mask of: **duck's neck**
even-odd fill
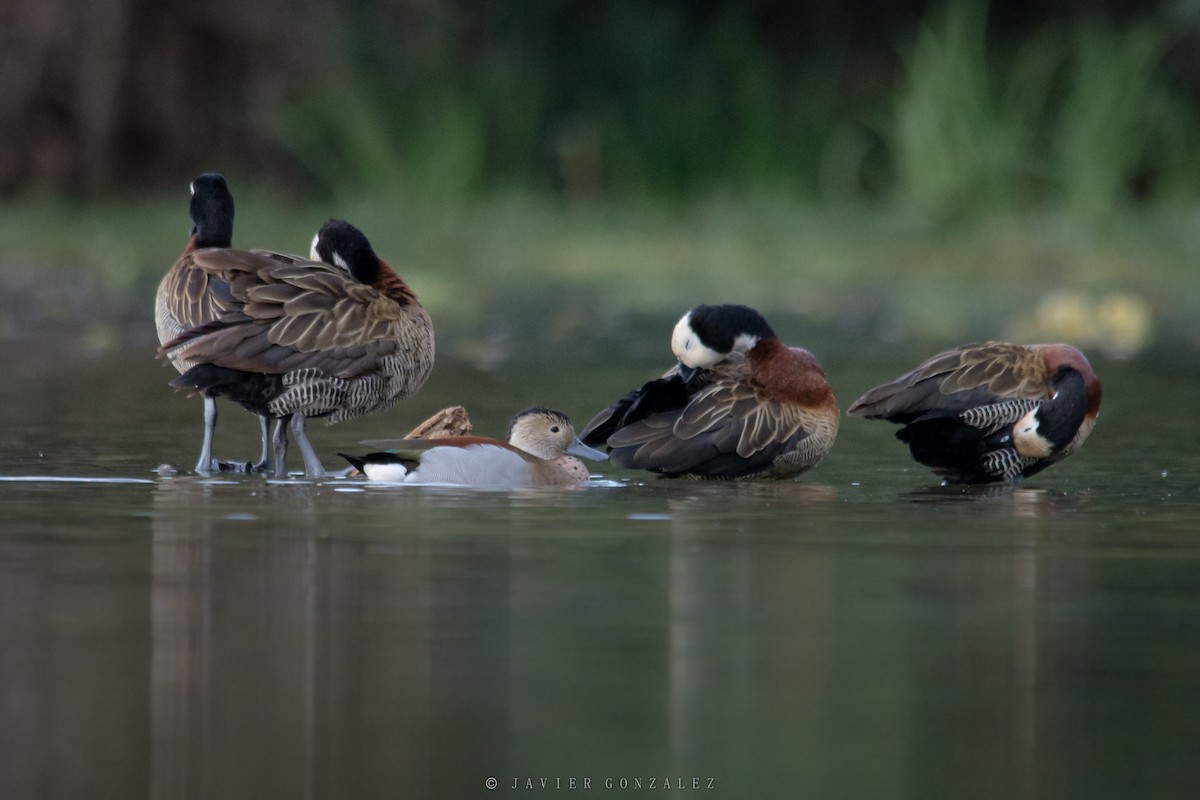
[[[746,354],[753,378],[773,395],[800,404],[812,406],[836,401],[820,364],[812,354],[800,348],[790,348],[777,339],[766,339],[761,341]]]
[[[420,305],[415,293],[382,258],[379,262],[379,270],[377,276],[371,285],[390,298],[394,300],[402,306],[411,305]]]

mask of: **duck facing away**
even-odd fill
[[[160,345],[164,345],[189,328],[211,322],[221,311],[210,290],[208,273],[193,268],[192,253],[198,249],[231,248],[235,205],[224,176],[214,173],[205,173],[195,178],[190,186],[189,212],[193,224],[189,241],[180,257],[162,279],[157,290],[155,304],[155,320]],[[195,469],[201,475],[224,469],[225,464],[212,458],[212,447],[217,418],[216,396],[202,391],[204,402],[205,433],[200,457]],[[251,469],[268,469],[270,464],[269,433],[269,416],[260,415],[262,446],[260,459]],[[196,365],[192,362],[178,357],[170,357],[171,364],[182,374]]]
[[[180,283],[192,289],[171,295],[181,320],[196,321],[163,344],[159,352],[187,369],[170,385],[202,394],[205,398],[228,397],[258,415],[277,419],[271,450],[276,477],[285,477],[288,427],[302,452],[307,478],[325,475],[305,432],[306,417],[322,417],[332,423],[388,408],[424,385],[434,361],[434,338],[431,320],[411,289],[374,252],[365,236],[348,223],[331,219],[315,236],[311,260],[262,250],[197,249],[187,253],[173,271],[181,273]],[[211,430],[206,426],[205,451],[211,447]],[[210,462],[203,450],[198,471]]]
[[[1101,384],[1082,352],[1067,344],[1021,346],[997,341],[967,345],[938,354],[893,381],[870,390],[852,404],[847,413],[902,424],[896,437],[907,444],[915,461],[930,467],[948,483],[1018,482],[1073,454],[1087,438],[1096,422],[1102,398]]]
[[[495,488],[529,488],[569,486],[585,482],[589,477],[587,469],[576,456],[597,460],[607,459],[604,454],[585,445],[578,439],[569,417],[559,410],[537,407],[519,412],[510,423],[506,442],[484,437],[468,436],[426,439],[376,440],[367,443],[387,450],[360,456],[338,453],[371,480],[404,483],[433,483]]]
[[[680,363],[595,416],[585,427],[580,439],[591,445],[608,447],[610,460],[623,468],[649,470],[665,476],[716,479],[790,478],[809,470],[829,452],[837,435],[840,413],[834,394],[817,359],[808,351],[783,344],[759,312],[743,305],[699,305],[682,316],[672,333],[671,348]]]

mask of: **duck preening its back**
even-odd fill
[[[597,414],[586,426],[581,437],[588,445],[609,447],[610,460],[622,467],[652,471],[667,476],[728,479],[791,478],[813,467],[830,450],[837,433],[840,414],[835,396],[817,359],[808,351],[783,345],[760,313],[743,305],[701,306],[686,313],[673,330],[671,345],[679,364]]]
[[[1101,384],[1082,352],[1066,344],[1021,346],[1000,341],[967,345],[939,353],[893,381],[871,389],[851,405],[847,413],[901,424],[897,437],[908,445],[914,459],[930,467],[948,483],[981,483],[1019,480],[1037,473],[1077,451],[1094,427],[1102,397]]]

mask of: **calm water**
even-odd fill
[[[199,445],[200,407],[164,387],[171,374],[144,351],[88,359],[12,342],[0,345],[0,515],[0,797],[306,798],[591,795],[678,794],[731,797],[893,798],[1194,797],[1200,778],[1200,461],[1191,357],[1096,363],[1107,394],[1100,423],[1083,452],[1016,491],[945,491],[911,461],[887,425],[846,419],[835,452],[800,484],[730,485],[653,481],[616,471],[577,491],[511,493],[237,477],[203,480],[187,475]],[[464,402],[483,432],[500,433],[509,414],[533,403],[558,405],[580,421],[667,362],[617,358],[590,371],[569,359],[548,358],[489,373],[445,357],[423,395],[386,416],[313,429],[314,444],[327,457],[367,437],[399,434],[444,404]],[[844,407],[860,391],[912,364],[918,353],[821,354]],[[244,411],[224,405],[216,451],[229,458],[256,455],[256,427]],[[161,479],[153,469],[165,461],[185,469]]]

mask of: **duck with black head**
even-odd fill
[[[317,416],[335,422],[382,410],[417,391],[426,381],[435,359],[432,321],[409,286],[374,251],[364,234],[346,221],[329,220],[316,235],[310,259],[261,250],[196,249],[186,254],[171,272],[178,274],[166,296],[181,329],[163,342],[160,351],[184,372],[171,386],[204,395],[207,406],[214,397],[227,397],[262,417],[278,420],[261,469],[285,477],[289,429],[301,450],[307,477],[322,477],[325,472],[305,433],[305,419]],[[212,470],[211,447],[212,427],[206,414],[206,436],[197,472]]]
[[[669,477],[740,480],[793,478],[815,466],[832,448],[841,418],[835,395],[818,360],[808,350],[786,346],[759,312],[742,304],[700,305],[687,312],[674,327],[670,346],[679,363],[659,378],[649,382],[596,415],[585,427],[581,437],[586,444],[608,447],[610,460],[621,467],[651,471]]]
[[[160,281],[155,298],[155,320],[160,346],[172,340],[187,329],[210,322],[222,312],[221,292],[210,286],[210,273],[194,268],[193,253],[198,250],[232,248],[234,203],[225,178],[218,173],[206,173],[195,177],[190,186],[189,212],[192,223],[190,238],[182,254]],[[195,468],[196,473],[205,474],[236,468],[234,463],[215,459],[211,453],[218,414],[216,395],[209,392],[201,392],[204,402],[204,437],[200,456]],[[263,413],[260,418],[262,448],[259,461],[249,469],[270,469],[269,417]],[[192,362],[171,356],[170,362],[181,374],[196,365]]]
[[[1075,453],[1089,436],[1097,419],[1102,397],[1101,384],[1086,357],[1075,347],[1065,344],[1020,345],[995,341],[966,345],[939,353],[892,381],[867,391],[851,405],[846,413],[901,424],[895,436],[908,445],[913,459],[931,468],[946,484],[974,484],[1007,481],[1016,484]]]

